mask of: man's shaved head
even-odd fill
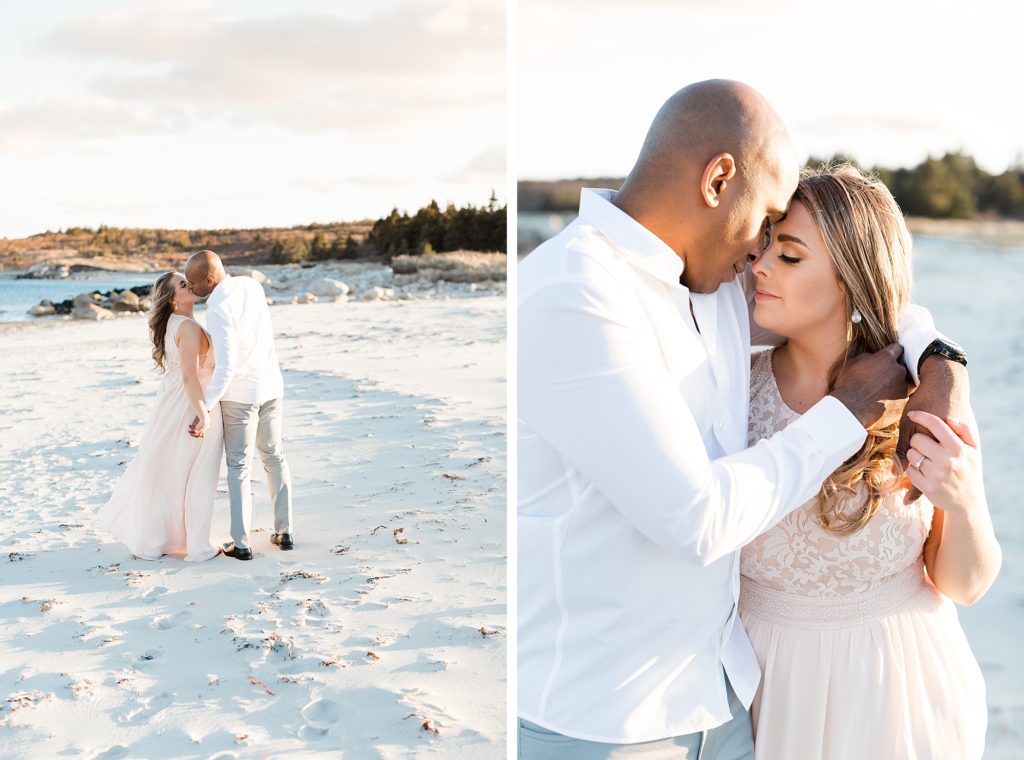
[[[720,153],[731,153],[737,161],[740,170],[748,173],[755,168],[778,169],[774,166],[762,166],[765,161],[775,163],[777,149],[791,147],[789,135],[777,113],[757,91],[743,83],[726,80],[709,80],[687,86],[674,94],[665,102],[652,123],[631,176],[640,175],[653,179],[661,175],[677,174],[680,169],[689,165],[690,171],[702,171],[709,160]]]
[[[193,254],[186,263],[184,273],[193,292],[198,296],[207,296],[225,278],[226,274],[221,258],[214,252],[209,250],[202,250]]]
[[[756,90],[742,83],[728,80],[709,80],[687,86],[671,96],[660,109],[650,127],[638,158],[614,202],[668,244],[685,263],[683,282],[698,291],[712,291],[728,278],[732,265],[741,260],[754,241],[765,217],[781,216],[797,183],[799,167],[789,134],[775,110]]]

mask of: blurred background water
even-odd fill
[[[982,436],[986,487],[992,518],[1004,555],[1003,568],[991,590],[975,606],[959,608],[959,617],[985,676],[988,691],[989,725],[985,760],[1006,760],[1024,757],[1024,653],[1017,638],[1024,629],[1024,569],[1016,560],[1024,558],[1024,333],[1024,249],[1003,249],[984,244],[917,235],[914,242],[915,278],[914,301],[930,309],[938,328],[965,348],[969,358],[972,403]],[[521,256],[571,221],[576,215],[540,212],[519,214],[518,224]]]
[[[108,272],[100,274],[64,279],[15,279],[13,274],[0,274],[0,322],[29,320],[34,319],[26,314],[27,310],[46,298],[54,303],[73,298],[79,294],[97,290],[104,292],[142,285],[151,285],[160,273],[145,274]]]

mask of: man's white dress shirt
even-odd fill
[[[758,662],[735,611],[739,592],[739,549],[816,493],[824,479],[863,444],[866,431],[838,400],[828,395],[785,430],[747,450],[750,337],[748,299],[741,276],[710,294],[691,293],[679,282],[683,261],[662,241],[611,203],[614,192],[583,190],[579,218],[521,262],[518,275],[518,706],[519,717],[568,736],[599,742],[638,743],[710,729],[730,719],[724,673],[743,704],[749,706],[760,678]],[[927,312],[902,333],[904,345],[918,353],[935,335]]]
[[[226,276],[214,289],[207,302],[207,325],[214,351],[216,366],[204,397],[208,410],[222,400],[251,404],[259,404],[283,396],[283,380],[275,351],[269,310],[262,286],[252,278],[243,276]]]

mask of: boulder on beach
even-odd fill
[[[271,282],[270,278],[260,271],[252,268],[241,266],[229,266],[225,269],[230,276],[244,276],[252,278],[262,285],[266,285]]]
[[[76,296],[73,300],[73,305],[75,308],[95,305],[104,299],[99,294],[91,293],[83,293]]]
[[[343,282],[332,278],[322,278],[311,283],[307,291],[317,296],[328,297],[332,297],[345,296],[349,294],[350,290],[349,286]]]
[[[78,320],[103,320],[113,318],[113,313],[98,306],[94,303],[80,305],[76,303],[71,313],[72,318]],[[80,296],[75,300],[77,301]]]
[[[63,264],[55,264],[47,262],[40,262],[29,267],[25,273],[17,276],[17,279],[64,279],[70,276],[70,271],[68,266]]]
[[[315,294],[307,292],[293,297],[292,302],[294,304],[301,304],[316,303],[319,299]]]
[[[55,315],[56,311],[54,305],[50,300],[45,299],[37,305],[32,307],[28,311],[29,315],[38,317]]]
[[[139,298],[139,311],[149,311],[152,307],[152,301],[147,298]]]
[[[388,300],[394,298],[395,294],[395,290],[392,288],[383,288],[378,286],[368,289],[364,296],[364,300]]]
[[[109,299],[109,308],[116,312],[137,312],[141,310],[139,297],[129,289],[121,292],[112,292]]]

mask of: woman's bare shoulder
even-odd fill
[[[200,342],[205,335],[205,332],[199,323],[194,320],[189,318],[184,318],[181,322],[177,330],[175,337],[175,342],[180,345],[182,338],[187,336],[190,339],[198,339]]]

